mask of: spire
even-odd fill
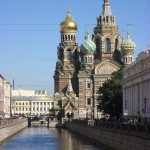
[[[112,16],[111,6],[110,5],[110,1],[108,0],[104,0],[102,14],[100,15],[105,16]]]

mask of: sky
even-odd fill
[[[57,47],[60,41],[60,32],[59,34],[60,27],[59,25],[61,21],[63,21],[65,17],[67,9],[71,7],[72,14],[74,18],[78,25],[78,41],[79,45],[82,43],[85,31],[89,31],[92,33],[93,28],[96,24],[96,19],[100,14],[102,6],[103,0],[0,0],[0,72],[3,76],[11,82],[14,80],[15,82],[15,87],[18,89],[46,89],[49,93],[53,94],[53,89],[54,85],[53,78],[55,67],[57,59]],[[113,13],[117,18],[120,33],[124,35],[128,31],[130,32],[137,45],[135,54],[137,54],[146,48],[150,45],[150,14],[149,12],[150,0],[111,0],[111,4]]]

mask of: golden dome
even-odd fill
[[[132,53],[136,47],[136,45],[132,39],[131,38],[129,34],[128,34],[126,39],[123,40],[121,46],[122,49],[124,53]]]
[[[77,25],[73,19],[70,13],[69,11],[64,21],[60,24],[61,26],[61,32],[65,32],[70,31],[68,32],[73,32],[77,31]]]

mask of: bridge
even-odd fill
[[[56,127],[57,123],[58,125],[58,120],[57,122],[56,118],[52,118],[44,116],[43,117],[31,116],[33,117],[28,117],[27,121],[28,119],[28,125],[29,129],[31,127],[42,127],[40,126],[45,127],[52,128]]]

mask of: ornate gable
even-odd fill
[[[98,75],[110,75],[114,72],[118,71],[120,67],[119,66],[119,65],[114,62],[110,60],[106,60],[104,61],[103,61],[100,63],[96,65],[95,70],[95,74]]]

